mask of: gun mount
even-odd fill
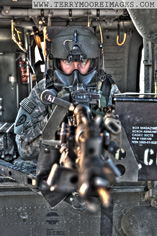
[[[110,157],[110,154],[115,155],[118,147],[114,141],[110,140],[110,132],[113,135],[119,135],[121,128],[119,120],[112,115],[105,118],[99,115],[95,115],[92,111],[91,107],[96,105],[99,110],[101,109],[100,96],[96,91],[87,90],[81,86],[77,86],[77,89],[71,91],[70,96],[72,99],[72,103],[63,100],[54,96],[54,93],[48,90],[44,91],[41,96],[42,101],[47,104],[55,103],[56,106],[43,132],[43,136],[42,145],[49,145],[61,152],[58,162],[52,163],[51,168],[47,182],[50,191],[55,191],[69,194],[75,191],[78,191],[79,196],[89,204],[91,196],[97,196],[99,195],[102,201],[105,206],[109,205],[109,194],[106,189],[115,182],[116,177],[120,175],[119,171],[114,164]],[[61,128],[59,133],[60,139],[56,141],[56,127],[59,127],[62,122]],[[61,118],[56,120],[56,113],[62,114]],[[40,170],[40,165],[36,168]],[[48,154],[44,154],[44,158]],[[56,144],[58,144],[57,149]]]

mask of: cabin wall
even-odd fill
[[[117,29],[107,29],[103,28],[104,42],[104,49],[105,71],[113,76],[113,79],[118,86],[121,92],[128,92],[126,91],[139,92],[139,77],[140,57],[142,45],[142,39],[134,27],[127,29],[127,39],[124,45],[118,46],[116,41],[117,33]],[[6,28],[1,28],[0,31],[0,98],[2,98],[2,111],[0,114],[0,122],[14,122],[19,106],[20,101],[28,95],[28,86],[21,83],[20,77],[19,64],[19,60],[21,53],[23,53],[13,41],[11,38],[11,31],[10,26]],[[9,82],[9,77],[13,76],[15,82]],[[123,33],[121,33],[121,34],[123,38]]]
[[[21,52],[18,47],[13,41],[11,38],[11,32],[10,28],[0,28],[0,98],[2,98],[2,111],[0,115],[0,122],[14,122],[19,107],[19,103],[23,98],[27,96],[28,92],[27,93],[28,90],[27,85],[22,85],[20,81],[18,64],[18,60],[17,60]],[[9,80],[12,80],[12,78],[14,82],[10,82]]]
[[[105,68],[106,72],[112,75],[115,82],[118,86],[121,92],[138,92],[139,90],[139,73],[140,63],[142,44],[142,38],[138,33],[135,28],[128,33],[127,32],[127,37],[126,41],[123,46],[118,46],[116,40],[117,34],[117,30],[105,31],[104,32],[104,48]],[[123,32],[122,35],[123,37]]]

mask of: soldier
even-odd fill
[[[97,38],[92,31],[87,28],[72,26],[61,31],[53,38],[51,48],[52,48],[53,62],[53,70],[47,78],[40,81],[32,90],[28,97],[23,100],[20,104],[20,108],[15,123],[14,131],[16,135],[16,141],[20,157],[24,160],[37,160],[40,148],[41,132],[48,119],[49,114],[49,110],[47,106],[41,102],[40,97],[43,90],[48,89],[54,89],[57,95],[62,89],[62,87],[75,86],[77,82],[82,83],[86,86],[90,86],[97,87],[98,82],[101,82],[101,86],[102,96],[105,102],[104,107],[112,104],[112,97],[114,93],[120,92],[111,77],[102,70],[99,69],[100,65],[100,44]]]
[[[86,28],[73,26],[74,27],[68,27],[55,35],[51,41],[51,50],[52,68],[47,73],[46,79],[41,80],[32,90],[28,97],[21,102],[19,112],[16,119],[14,129],[16,136],[16,140],[21,160],[22,166],[26,163],[29,164],[25,166],[29,169],[36,167],[36,163],[38,159],[36,174],[38,187],[44,194],[48,200],[51,206],[55,206],[59,201],[65,198],[66,194],[54,191],[50,193],[46,181],[51,169],[52,165],[59,162],[60,155],[58,150],[51,148],[51,152],[46,156],[45,155],[43,145],[40,145],[42,130],[48,120],[49,116],[52,111],[52,106],[43,104],[40,98],[42,92],[46,89],[51,89],[56,96],[61,97],[70,90],[70,87],[74,87],[78,84],[83,84],[86,88],[91,87],[98,90],[101,95],[101,99],[100,99],[102,107],[106,107],[112,104],[112,100],[113,94],[120,92],[111,77],[111,76],[105,73],[100,67],[100,44],[98,39],[90,29]],[[19,160],[14,163],[19,165]]]

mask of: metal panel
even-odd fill
[[[154,96],[147,97],[116,97],[116,111],[120,118],[122,124],[126,132],[130,145],[132,149],[138,165],[137,169],[138,171],[138,180],[157,180],[157,162],[156,158],[157,150],[157,124],[156,122],[157,100]],[[127,163],[131,164],[127,158],[128,158],[128,153],[126,153],[126,157],[124,159]],[[129,169],[133,168],[133,174],[135,170],[134,167],[130,165]],[[121,163],[124,164],[122,159]],[[125,177],[124,180],[125,182]]]
[[[16,116],[17,112],[17,94],[18,96],[17,89],[17,83],[13,83],[9,82],[9,76],[12,75],[15,77],[16,77],[16,67],[15,54],[13,53],[7,53],[5,54],[0,56],[0,96],[3,100],[3,110],[1,118],[0,116],[0,121],[3,122],[13,122]]]
[[[157,213],[157,209],[153,207],[150,207],[150,205],[149,201],[145,201],[143,197],[143,192],[135,192],[135,188],[133,193],[130,192],[125,189],[126,192],[120,192],[114,193],[113,200],[114,204],[113,209],[113,221],[112,236],[145,236],[152,235],[150,236],[156,235],[157,226],[156,225]]]
[[[0,224],[1,236],[39,236],[52,236],[50,235],[63,236],[100,236],[100,223],[101,213],[99,209],[96,213],[92,213],[85,211],[80,211],[74,210],[67,202],[63,202],[53,209],[49,206],[47,202],[43,198],[43,197],[28,191],[24,192],[8,192],[0,192]]]
[[[86,210],[78,211],[80,210],[73,209],[71,205],[63,201],[59,205],[52,209],[44,199],[43,197],[14,182],[8,182],[4,183],[0,183],[0,224],[1,236],[53,236],[120,236],[138,236],[155,235],[157,228],[156,224],[157,210],[156,208],[150,206],[150,202],[144,199],[144,194],[145,182],[129,185],[118,185],[112,188],[112,202],[110,208],[100,208],[98,205],[98,210],[94,213]]]
[[[157,17],[157,9],[151,9],[147,8],[149,9],[128,9],[128,11],[132,20],[138,31],[142,36],[143,37],[147,39],[147,40],[156,44],[157,42],[157,34],[156,36],[157,27],[156,23]]]

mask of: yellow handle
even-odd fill
[[[125,44],[127,34],[125,32],[124,35],[123,40],[120,44],[119,39],[119,35],[117,35],[117,45],[120,46],[124,45],[124,42]]]

